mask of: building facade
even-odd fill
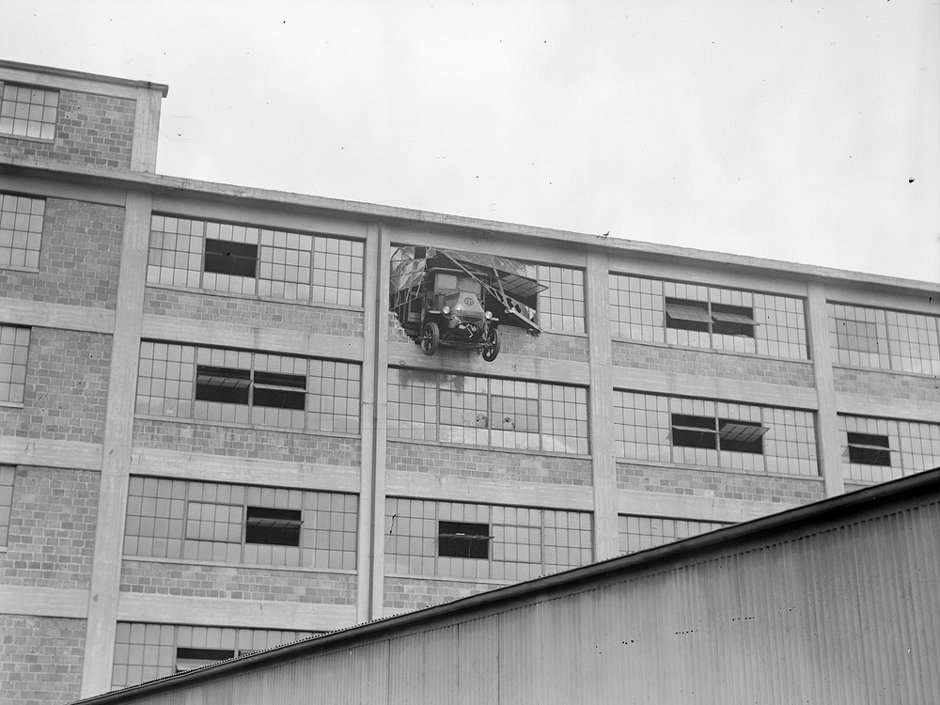
[[[0,61],[0,634],[0,700],[45,703],[90,695],[291,640],[653,546],[940,465],[940,314],[935,285],[523,226],[168,177],[154,174],[162,85]],[[500,356],[488,363],[477,352],[446,348],[424,355],[389,304],[393,256],[407,248],[500,257],[539,285],[524,310],[536,331],[503,325]]]

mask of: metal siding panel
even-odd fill
[[[499,615],[495,615],[458,624],[458,674],[456,699],[457,705],[496,705],[499,701],[499,666],[500,656],[498,635],[499,631]]]

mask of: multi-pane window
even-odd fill
[[[59,92],[28,86],[7,83],[0,86],[0,134],[46,140],[54,139],[59,96]]]
[[[0,267],[8,266],[38,269],[45,204],[45,200],[5,193],[0,193]]]
[[[621,554],[634,553],[718,529],[728,525],[728,523],[675,518],[635,515],[618,515],[618,547]]]
[[[359,427],[360,365],[353,363],[210,347],[143,341],[141,347],[136,408],[138,414],[254,425],[300,430],[357,433]]]
[[[617,338],[747,353],[780,358],[806,360],[808,356],[804,306],[802,300],[791,297],[616,274],[609,275],[609,310],[613,336]]]
[[[0,465],[0,547],[7,546],[13,498],[13,488],[15,473],[15,466],[9,465]]]
[[[160,215],[152,215],[147,283],[205,289],[230,293],[256,295],[292,301],[362,307],[364,246],[362,242],[326,236],[288,232],[251,226]]]
[[[399,574],[507,580],[523,580],[585,564],[592,560],[592,531],[591,514],[583,512],[396,498],[386,498],[385,534],[386,572]]]
[[[357,497],[351,494],[133,476],[130,482],[124,545],[124,555],[202,561],[297,566],[319,569],[354,569],[356,557]]]
[[[867,482],[881,482],[940,466],[940,424],[844,415],[839,416],[843,438],[843,462],[848,480]]]
[[[582,387],[462,375],[452,375],[393,367],[389,370],[388,425],[390,438],[425,440],[437,440],[442,442],[579,454],[588,454],[587,391]]]
[[[215,627],[146,623],[118,622],[116,631],[112,685],[113,689],[122,688],[196,668],[222,660],[246,655],[313,636],[316,632],[285,630],[273,630],[227,627]]]
[[[846,365],[930,375],[940,374],[940,317],[935,316],[834,303],[829,303],[829,329],[831,345],[836,352],[838,362]]]
[[[538,323],[543,330],[556,332],[585,333],[584,274],[582,270],[555,266],[537,265],[535,275],[539,283],[548,287],[538,295]]]
[[[615,391],[614,417],[617,455],[627,459],[714,467],[745,472],[814,476],[818,474],[813,413],[808,411],[688,398],[656,395],[627,391]]]
[[[29,346],[29,328],[0,325],[0,403],[6,402],[19,404],[23,402],[24,397],[28,350]]]

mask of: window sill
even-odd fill
[[[45,138],[16,135],[9,133],[0,133],[0,138],[18,140],[37,143],[50,145],[50,146],[55,144],[55,136],[51,139]]]
[[[720,474],[755,477],[767,477],[813,481],[822,483],[825,479],[820,475],[804,475],[780,473],[760,472],[723,467],[706,466],[633,459],[615,456],[615,463],[619,463],[655,468],[688,470]]]
[[[833,369],[841,369],[860,372],[872,372],[898,376],[910,377],[918,379],[936,379],[940,377],[940,373],[933,374],[929,373],[908,372],[901,370],[890,369],[871,367],[856,367],[842,363],[833,363]]]
[[[419,575],[403,573],[386,573],[384,577],[391,578],[412,579],[416,580],[437,581],[442,581],[467,584],[483,584],[497,586],[503,586],[512,584],[519,581],[509,579],[505,580],[489,578],[476,578],[445,576],[437,576]]]
[[[671,349],[697,351],[708,353],[759,360],[770,360],[812,366],[814,361],[807,359],[799,359],[780,357],[735,351],[724,350],[694,346],[687,346],[617,337],[612,337],[611,341],[615,343],[624,343],[664,349]]]
[[[301,566],[289,566],[273,564],[263,564],[217,561],[202,561],[194,559],[166,558],[147,556],[135,556],[122,553],[122,561],[137,561],[151,563],[208,567],[241,568],[253,570],[306,573],[327,573],[341,575],[356,575],[357,571],[353,569],[332,569]]]
[[[432,440],[399,438],[388,436],[387,442],[403,443],[408,444],[450,448],[465,450],[473,449],[477,450],[529,455],[534,456],[544,456],[570,459],[591,460],[592,454],[580,454],[512,448],[484,445],[451,443]]]
[[[309,436],[319,436],[331,438],[345,438],[361,440],[361,433],[353,433],[333,432],[299,429],[295,429],[273,426],[254,425],[235,422],[216,421],[179,417],[170,417],[139,414],[135,414],[133,418],[152,421],[161,421],[178,424],[208,426],[220,428],[278,432]]]
[[[9,265],[0,265],[0,271],[4,270],[9,271],[14,271],[18,272],[36,274],[40,272],[39,268],[32,268],[23,266]]]
[[[149,289],[158,289],[231,299],[239,299],[249,301],[255,301],[307,308],[322,308],[346,312],[362,313],[365,309],[361,306],[350,306],[338,304],[299,301],[299,300],[271,297],[254,294],[231,293],[209,289],[166,285],[147,282],[145,286]]]
[[[0,408],[17,409],[21,409],[25,408],[23,402],[16,402],[0,401]]]

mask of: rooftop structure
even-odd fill
[[[20,702],[52,703],[100,693],[235,655],[625,554],[940,465],[940,307],[933,284],[361,203],[182,179],[154,174],[162,86],[0,61],[0,633],[0,684]],[[487,355],[472,327],[497,318],[499,355]],[[404,255],[425,263],[401,277]],[[453,346],[459,330],[472,342]]]

